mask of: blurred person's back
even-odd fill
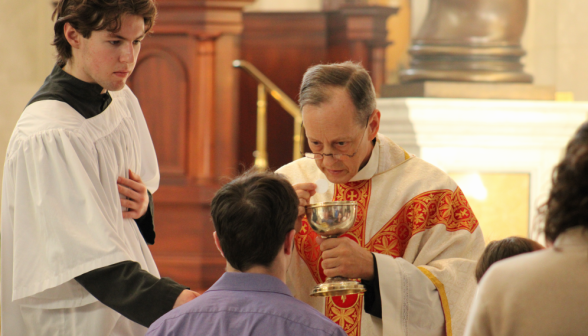
[[[568,145],[565,157],[555,169],[552,188],[549,199],[543,210],[546,219],[545,228],[546,239],[554,246],[544,250],[517,256],[495,263],[482,278],[478,293],[472,306],[466,329],[466,335],[499,335],[503,336],[516,335],[588,335],[588,177],[588,123],[584,123]]]

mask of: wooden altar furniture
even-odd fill
[[[222,273],[226,263],[215,247],[212,235],[214,229],[209,214],[209,204],[221,177],[235,175],[237,166],[238,96],[238,71],[232,68],[232,61],[240,56],[239,46],[242,29],[242,8],[254,0],[210,0],[205,2],[196,0],[157,0],[159,15],[152,35],[144,40],[138,63],[129,83],[140,102],[151,133],[158,157],[161,174],[160,188],[154,195],[155,207],[156,241],[151,250],[162,276],[167,276],[196,290],[207,289]]]

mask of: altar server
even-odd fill
[[[58,54],[57,65],[25,109],[14,130],[8,147],[4,170],[2,197],[2,336],[43,335],[144,335],[148,325],[171,309],[195,297],[195,293],[169,279],[161,279],[147,244],[153,244],[155,237],[152,214],[151,194],[158,188],[159,176],[156,156],[146,123],[137,99],[125,84],[135,66],[141,42],[153,25],[156,9],[153,0],[61,0],[55,9],[55,44]]]
[[[369,74],[359,65],[348,62],[342,64],[320,65],[310,68],[304,76],[300,91],[300,103],[305,131],[311,153],[277,170],[287,176],[296,189],[302,205],[319,202],[349,200],[359,202],[357,218],[353,227],[342,237],[322,240],[303,219],[295,241],[298,253],[288,272],[288,284],[296,297],[310,304],[343,327],[349,335],[463,335],[468,310],[476,288],[474,273],[476,262],[484,247],[483,237],[477,221],[462,191],[448,175],[434,166],[408,153],[390,139],[378,133],[381,113],[376,108],[375,92]],[[316,284],[336,275],[353,278],[361,278],[368,290],[364,296],[352,295],[328,298],[310,298],[309,293]],[[315,181],[329,180],[329,189],[323,193],[317,193]],[[300,206],[299,214],[304,217],[304,208]]]

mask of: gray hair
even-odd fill
[[[301,109],[306,105],[313,105],[317,106],[330,100],[329,89],[336,87],[341,87],[346,89],[356,109],[356,121],[362,125],[366,122],[376,107],[376,96],[374,87],[371,78],[366,70],[358,63],[348,61],[343,63],[327,64],[316,65],[309,68],[304,75],[301,86],[299,96],[299,104]]]

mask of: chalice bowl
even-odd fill
[[[313,204],[306,206],[306,214],[309,225],[313,230],[323,238],[336,238],[347,232],[355,223],[358,203],[354,201],[334,201]],[[325,282],[315,286],[310,295],[313,296],[338,296],[361,293],[366,291],[365,287],[356,280],[338,276],[331,278],[327,278]]]

